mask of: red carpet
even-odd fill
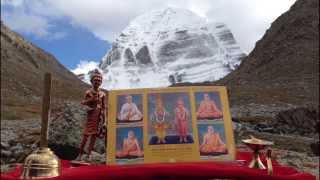
[[[232,162],[200,162],[178,163],[163,163],[155,164],[133,165],[95,165],[76,167],[71,167],[69,161],[62,161],[62,175],[59,177],[49,179],[52,180],[97,180],[120,179],[130,179],[134,180],[139,179],[199,179],[226,178],[232,178],[249,180],[253,179],[266,180],[314,180],[317,178],[309,174],[299,172],[295,169],[279,165],[277,162],[273,162],[274,174],[271,176],[267,174],[266,170],[260,170],[247,168],[246,165],[241,165],[240,163]],[[18,167],[14,170],[6,174],[1,174],[1,179],[8,180],[18,179],[21,172],[21,167]],[[240,152],[236,155],[238,160],[246,160],[246,164],[251,159],[251,153],[245,152]]]

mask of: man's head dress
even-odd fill
[[[90,80],[92,83],[94,78],[99,78],[102,82],[102,77],[103,79],[102,75],[98,69],[94,69],[90,74]]]

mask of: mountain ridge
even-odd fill
[[[44,72],[51,72],[53,80],[52,91],[52,98],[53,102],[65,100],[79,101],[83,92],[88,85],[79,80],[74,74],[67,69],[53,56],[30,42],[26,41],[23,37],[9,29],[6,25],[1,22],[1,119],[20,119],[39,117],[41,108],[40,104],[41,100],[43,84],[42,84]]]
[[[319,107],[319,14],[319,2],[316,0],[297,0],[288,11],[284,13],[273,22],[262,38],[257,42],[255,47],[252,51],[242,62],[238,69],[230,73],[224,78],[216,83],[226,85],[235,93],[255,94],[251,98],[253,102],[254,98],[259,99],[259,94],[270,93],[268,98],[262,97],[262,103],[288,103],[300,105],[312,104]],[[241,96],[237,96],[241,100]]]
[[[99,67],[104,71],[106,78],[105,84],[107,89],[122,88],[157,87],[164,87],[170,85],[170,79],[183,82],[187,81],[196,82],[208,80],[217,80],[236,68],[240,64],[241,58],[245,55],[236,42],[230,30],[222,23],[207,22],[206,19],[200,17],[188,10],[175,8],[167,8],[159,10],[155,10],[141,15],[134,19],[130,23],[114,41],[111,49],[102,60]],[[153,76],[158,79],[149,78]]]

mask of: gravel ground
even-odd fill
[[[30,149],[35,148],[30,145],[18,142],[20,137],[20,141],[22,136],[28,137],[28,134],[32,133],[40,129],[40,120],[2,120],[1,123],[1,172],[7,171],[16,163],[20,163],[16,160],[20,158],[18,157],[26,154],[26,152],[21,152],[22,151],[30,151]],[[306,172],[310,173],[314,175],[319,179],[319,156],[310,155],[310,153],[293,151],[287,149],[283,149],[273,148],[273,154],[274,158],[281,164],[289,166],[297,169],[302,172]],[[237,145],[240,147],[243,147],[242,143]],[[9,153],[9,155],[4,156],[4,153]],[[97,153],[99,157],[102,155]],[[262,133],[263,137],[266,135]],[[242,136],[238,138],[244,138]],[[296,137],[291,139],[297,139]],[[277,136],[276,134],[272,136]],[[20,152],[18,154],[15,152]],[[237,133],[237,130],[234,132]],[[281,135],[278,136],[281,138]]]

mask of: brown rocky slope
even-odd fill
[[[218,82],[228,86],[231,92],[231,101],[236,104],[259,103],[265,104],[276,103],[288,103],[301,106],[301,105],[312,104],[318,107],[319,103],[319,0],[297,0],[295,4],[289,10],[274,21],[261,40],[257,42],[255,47],[251,53],[245,58],[239,68]]]
[[[41,109],[42,79],[45,72],[49,72],[52,73],[53,79],[53,87],[52,91],[53,101],[57,102],[60,100],[65,100],[78,101],[81,97],[87,85],[78,79],[74,74],[69,71],[62,65],[50,54],[32,44],[16,33],[12,31],[1,22],[1,119],[26,119],[38,117]]]

